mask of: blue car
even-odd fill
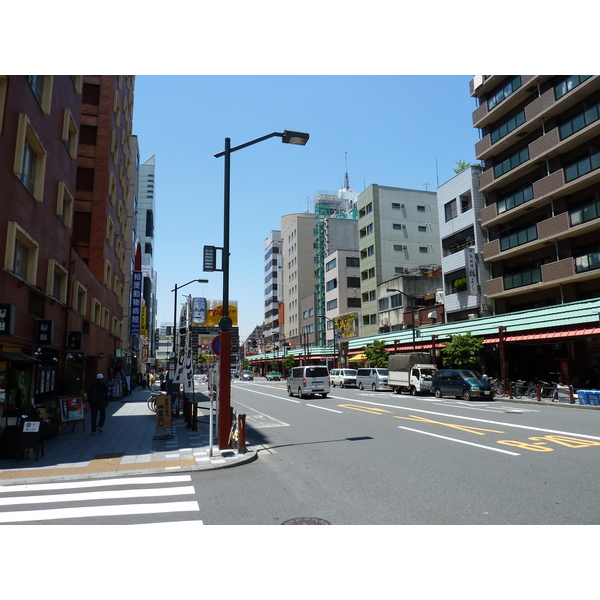
[[[432,379],[432,390],[437,399],[443,396],[459,397],[467,401],[475,398],[488,399],[493,399],[493,392],[492,387],[489,381],[483,379],[481,375],[476,371],[470,370],[448,369],[442,369],[435,372]]]

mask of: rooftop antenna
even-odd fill
[[[347,162],[347,152],[345,152],[345,174],[344,185],[344,189],[348,190],[350,189]]]
[[[428,183],[422,183],[421,185],[425,186],[426,191],[428,190],[428,186],[432,184]]]

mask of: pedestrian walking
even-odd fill
[[[103,380],[103,374],[97,374],[95,382],[91,385],[88,393],[88,397],[91,411],[92,429],[92,435],[96,434],[96,429],[102,433],[106,417],[106,409],[109,398],[109,392],[108,387]]]

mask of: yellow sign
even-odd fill
[[[209,306],[206,312],[206,319],[205,326],[218,326],[220,320],[223,316],[223,304],[213,305],[214,301],[209,301]],[[238,326],[238,315],[237,306],[230,304],[229,306],[228,315],[232,320],[234,326]]]

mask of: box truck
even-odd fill
[[[414,353],[405,353],[393,354],[388,357],[388,385],[395,393],[408,392],[413,395],[421,393],[431,393],[432,377],[436,369],[429,354],[413,352]]]

